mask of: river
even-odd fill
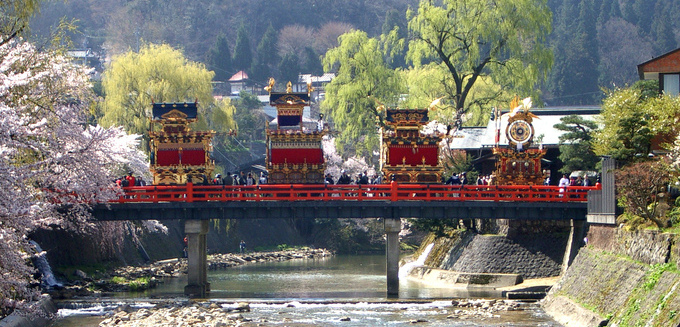
[[[208,279],[211,284],[210,300],[227,307],[237,302],[249,302],[252,310],[248,315],[259,320],[252,326],[291,326],[292,321],[298,326],[392,326],[407,325],[419,320],[428,326],[562,326],[548,317],[535,303],[522,304],[523,310],[498,312],[489,317],[472,317],[463,315],[459,320],[451,317],[458,308],[451,306],[451,299],[489,299],[500,298],[500,292],[494,291],[455,289],[431,286],[404,278],[400,278],[400,290],[398,298],[386,298],[385,256],[379,255],[361,256],[337,256],[312,260],[294,260],[282,262],[250,264],[217,271],[209,271]],[[149,306],[160,299],[184,300],[182,293],[187,281],[186,277],[168,280],[155,289],[140,293],[122,293],[95,303],[75,309],[59,309],[61,319],[55,323],[54,327],[95,326],[120,302],[126,302],[139,307]],[[63,303],[59,307],[75,305]],[[345,317],[348,321],[339,321]]]

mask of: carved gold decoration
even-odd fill
[[[268,81],[268,85],[264,87],[264,91],[265,90],[270,93],[271,93],[275,84],[275,79],[272,77],[270,77]]]
[[[292,93],[292,85],[291,81],[288,81],[287,85],[286,83],[286,93]]]

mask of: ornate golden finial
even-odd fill
[[[271,93],[275,84],[275,79],[272,77],[270,77],[268,81],[268,85],[263,89],[267,91],[267,92]]]
[[[286,92],[288,93],[292,93],[292,85],[291,81],[288,81],[287,85],[286,86]]]
[[[511,112],[516,108],[520,105],[519,104],[520,100],[518,95],[514,95],[516,96],[512,99],[510,106],[510,110]]]
[[[432,101],[430,105],[428,106],[428,110],[435,110],[440,103],[441,101],[445,96],[442,96]]]
[[[311,94],[315,89],[312,85],[311,78],[310,80],[307,84],[308,95],[312,95]]]

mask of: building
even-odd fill
[[[680,48],[679,48],[640,64],[637,67],[640,80],[659,80],[659,93],[662,93],[674,96],[680,95]]]
[[[233,96],[237,96],[242,90],[246,90],[246,88],[248,81],[248,75],[243,71],[239,71],[231,77],[228,81],[229,84],[231,88],[231,95]]]
[[[496,120],[490,120],[487,126],[477,127],[463,127],[456,131],[450,140],[449,146],[452,151],[464,151],[472,157],[474,167],[483,175],[490,175],[496,169],[496,158],[493,153],[493,148],[497,145],[501,147],[509,147],[510,143],[505,132],[508,125],[508,115],[502,115],[498,128]],[[534,130],[533,147],[546,149],[546,154],[542,160],[542,169],[552,176],[559,176],[560,163],[558,158],[559,154],[559,137],[566,132],[554,128],[553,126],[561,122],[561,118],[571,115],[578,115],[588,120],[595,120],[596,116],[600,114],[600,106],[588,106],[584,107],[568,107],[534,108],[530,111],[537,116],[532,123]],[[550,183],[556,185],[557,181],[553,178]],[[501,113],[507,113],[507,110]]]

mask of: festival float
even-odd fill
[[[315,129],[306,128],[303,124],[303,115],[304,107],[310,105],[310,95],[313,90],[311,84],[307,84],[307,92],[292,92],[291,82],[288,82],[286,92],[273,92],[275,80],[270,78],[269,85],[265,88],[270,94],[270,105],[275,107],[277,111],[276,126],[270,128],[269,122],[266,127],[266,168],[269,174],[269,183],[278,184],[324,184],[324,178],[325,162],[322,147],[322,137],[327,133],[321,123]]]
[[[499,145],[501,124],[502,118],[496,112],[496,140],[493,152],[496,158],[496,168],[495,175],[496,185],[542,185],[545,177],[541,168],[541,160],[547,152],[541,147],[532,147],[535,131],[532,123],[534,119],[540,118],[530,112],[531,106],[531,98],[526,98],[520,104],[518,98],[515,98],[511,105],[511,111],[503,115],[508,117],[508,121],[505,129],[505,135],[508,141],[508,147],[503,147]]]
[[[424,184],[441,182],[444,169],[439,160],[439,144],[442,140],[442,135],[436,134],[426,134],[422,133],[422,127],[429,122],[428,109],[391,109],[386,109],[385,124],[381,139],[381,170],[387,182],[393,180],[400,183],[415,183]]]
[[[207,181],[208,176],[211,176],[215,168],[214,163],[210,156],[212,149],[211,141],[215,131],[192,131],[189,125],[197,120],[197,103],[153,103],[149,134],[150,152],[150,169],[153,176],[153,185],[174,185],[185,184],[189,182],[199,184]]]

